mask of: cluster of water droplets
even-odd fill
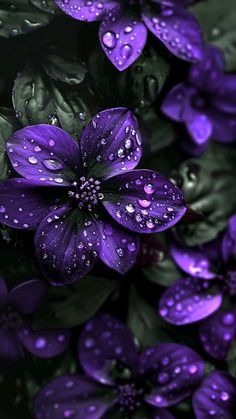
[[[71,0],[59,0],[58,3],[64,12],[72,16],[73,18],[85,21],[96,20],[105,11],[105,7],[106,5],[103,0],[97,1],[99,0],[84,0],[78,4],[77,5],[75,1],[71,2]]]

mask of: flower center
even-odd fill
[[[202,96],[199,94],[197,94],[193,96],[192,100],[192,104],[195,109],[201,110],[205,108],[206,108],[207,104],[206,99]]]
[[[135,385],[136,384],[130,383],[132,384],[126,384],[118,386],[117,390],[118,396],[118,404],[121,412],[130,413],[134,412],[140,405],[141,400],[140,400],[143,393],[142,389],[138,389]]]
[[[24,323],[22,315],[14,308],[11,306],[7,306],[0,314],[0,329],[5,330],[16,330],[20,328],[23,324]]]
[[[86,177],[81,177],[78,182],[73,182],[72,187],[68,192],[69,197],[72,198],[78,202],[78,205],[80,209],[84,207],[85,205],[90,211],[93,206],[94,206],[98,204],[104,197],[100,190],[101,186],[101,182],[97,179],[92,177],[88,179],[84,178]]]

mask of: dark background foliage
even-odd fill
[[[189,246],[207,242],[215,238],[226,226],[228,218],[236,211],[235,179],[236,153],[235,145],[226,146],[212,142],[207,151],[201,156],[192,158],[181,149],[179,140],[188,136],[183,128],[173,123],[161,114],[160,105],[167,91],[178,82],[186,79],[189,64],[172,57],[153,36],[149,35],[148,42],[142,56],[125,72],[119,73],[109,62],[99,47],[97,34],[98,23],[87,24],[76,21],[62,14],[52,0],[2,0],[0,7],[0,182],[14,175],[5,152],[5,143],[13,132],[23,126],[41,123],[51,123],[61,127],[78,140],[83,127],[97,111],[115,106],[127,106],[135,112],[139,122],[144,140],[144,157],[142,165],[160,172],[173,179],[182,188],[188,206],[203,216],[199,222],[182,223],[175,229],[174,234]],[[32,418],[30,407],[32,398],[47,380],[64,372],[74,372],[79,370],[76,359],[76,342],[81,326],[98,311],[108,311],[127,323],[142,348],[158,343],[174,341],[189,345],[202,353],[202,349],[197,343],[197,326],[177,328],[167,324],[157,316],[157,304],[163,289],[182,275],[169,256],[169,245],[173,232],[153,236],[152,240],[142,237],[142,249],[138,266],[125,276],[121,276],[105,267],[102,263],[96,265],[91,274],[74,285],[60,288],[49,287],[46,296],[35,315],[33,323],[34,328],[53,328],[66,327],[73,328],[73,339],[68,351],[52,360],[40,360],[27,354],[23,365],[16,370],[0,375],[0,419]],[[235,0],[202,0],[191,5],[191,11],[198,18],[206,41],[221,48],[225,55],[228,72],[236,72],[236,11]],[[32,233],[15,231],[0,225],[0,275],[5,278],[10,288],[28,279],[42,277],[34,257]],[[172,410],[178,419],[192,418],[191,404],[188,400]],[[233,346],[227,364],[229,371],[236,376],[235,346]],[[217,367],[207,359],[207,368],[211,369]]]

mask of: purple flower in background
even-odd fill
[[[181,83],[175,86],[167,95],[162,105],[162,110],[165,115],[178,122],[184,123],[190,136],[193,141],[192,146],[192,151],[202,151],[206,148],[209,138],[222,142],[230,142],[236,139],[236,76],[232,75],[224,74],[224,58],[222,53],[219,49],[212,47],[207,47],[204,51],[203,60],[192,65],[189,74],[187,83]],[[191,150],[190,146],[187,147]]]
[[[35,419],[57,419],[71,417],[78,419],[90,418],[94,419],[116,417],[126,417],[133,418],[142,417],[168,419],[174,418],[165,408],[173,406],[192,394],[195,388],[199,384],[204,372],[204,363],[197,353],[185,346],[172,343],[157,345],[138,354],[134,338],[128,328],[118,320],[107,314],[97,316],[86,324],[81,334],[78,347],[78,352],[80,363],[86,375],[70,375],[57,377],[46,385],[36,397],[34,405]]]
[[[0,184],[0,221],[13,228],[26,229],[33,229],[37,227],[35,238],[36,255],[45,274],[51,282],[57,285],[69,284],[84,276],[93,266],[98,257],[106,264],[120,273],[125,273],[135,264],[139,248],[139,236],[133,233],[149,233],[162,231],[176,224],[186,211],[185,203],[181,192],[169,181],[159,174],[150,170],[133,170],[138,164],[142,154],[141,139],[136,119],[131,112],[124,108],[117,108],[104,111],[96,115],[82,133],[79,145],[65,132],[59,128],[49,125],[37,125],[24,128],[16,132],[9,140],[7,144],[8,155],[15,170],[25,178],[10,179]]]
[[[230,348],[236,332],[236,306],[235,302],[236,292],[236,216],[233,216],[230,220],[226,231],[222,238],[196,248],[188,248],[178,244],[175,244],[172,249],[172,254],[175,261],[180,268],[190,276],[186,278],[179,279],[165,291],[160,300],[159,309],[161,316],[169,322],[178,325],[187,325],[204,319],[200,326],[200,338],[204,348],[209,355],[223,361],[226,357]],[[223,305],[223,298],[226,294],[228,303],[224,309]]]
[[[202,52],[203,42],[199,26],[195,19],[185,8],[193,0],[95,0],[91,1],[83,0],[55,0],[55,3],[67,14],[76,19],[83,21],[101,21],[99,32],[100,43],[108,58],[119,70],[123,70],[130,66],[140,55],[146,43],[148,29],[166,46],[171,53],[182,59],[190,61],[196,61],[202,58]]]
[[[32,315],[41,301],[46,290],[46,286],[42,281],[34,279],[23,283],[17,286],[8,292],[6,284],[4,280],[0,277],[0,366],[0,370],[8,369],[11,365],[16,365],[24,359],[24,349],[39,357],[46,358],[55,356],[63,352],[69,344],[70,334],[69,330],[46,330],[32,331],[30,321]]]
[[[193,396],[193,408],[197,419],[209,419],[213,417],[219,419],[231,419],[235,418],[236,400],[236,382],[235,378],[226,372],[216,371],[208,374],[203,380],[200,387],[198,388]]]

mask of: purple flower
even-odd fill
[[[99,38],[102,47],[110,61],[121,71],[130,66],[140,55],[146,43],[148,29],[175,55],[180,58],[189,61],[196,61],[202,58],[202,52],[203,42],[199,26],[195,19],[185,8],[193,0],[95,0],[91,1],[83,0],[55,0],[55,3],[67,14],[76,19],[83,21],[94,21],[101,20],[99,31]]]
[[[235,418],[236,396],[236,381],[234,377],[225,372],[221,371],[216,371],[208,374],[204,379],[200,387],[196,391],[193,397],[193,408],[197,419],[208,419],[212,418],[223,419],[231,419]]]
[[[189,74],[187,83],[181,83],[175,86],[167,95],[162,105],[162,110],[167,116],[176,121],[184,123],[192,140],[192,149],[203,151],[206,147],[207,143],[210,138],[222,142],[230,142],[236,139],[236,76],[224,74],[224,60],[222,52],[219,49],[212,47],[205,48],[202,61],[192,65]]]
[[[102,417],[111,418],[116,411],[116,417],[128,417],[133,418],[142,417],[168,419],[174,418],[165,408],[176,404],[192,394],[195,387],[199,384],[204,372],[204,363],[197,353],[185,346],[173,343],[161,344],[148,349],[139,355],[134,338],[128,328],[118,320],[107,314],[97,316],[86,324],[81,334],[78,346],[78,354],[81,365],[86,375],[70,375],[57,377],[44,387],[37,396],[34,405],[35,419],[58,419],[68,417],[98,419]]]
[[[187,325],[204,319],[200,326],[200,338],[204,348],[209,355],[223,361],[226,357],[230,348],[236,332],[236,308],[235,304],[236,288],[236,266],[235,262],[236,250],[236,216],[233,216],[230,220],[228,228],[222,238],[196,248],[187,248],[178,244],[174,244],[172,251],[173,258],[179,267],[189,275],[187,278],[179,279],[165,291],[160,300],[159,310],[161,315],[169,322],[178,325]],[[227,309],[222,307],[224,294],[228,299]]]
[[[33,229],[37,227],[35,238],[36,255],[45,274],[51,282],[57,285],[69,284],[84,276],[93,266],[98,257],[106,264],[120,273],[125,273],[135,264],[139,248],[139,236],[133,233],[149,233],[162,231],[176,224],[184,214],[186,209],[182,193],[169,181],[158,173],[148,170],[133,170],[137,165],[142,155],[140,134],[136,120],[131,112],[124,108],[117,108],[104,111],[96,115],[82,133],[79,145],[65,132],[59,128],[49,125],[37,125],[24,128],[16,132],[9,140],[7,144],[8,155],[15,170],[26,178],[10,179],[0,184],[0,221],[13,228],[26,229]]]
[[[16,365],[24,359],[24,349],[39,357],[46,358],[55,356],[61,353],[67,348],[70,337],[70,332],[64,329],[58,330],[40,330],[35,331],[31,330],[30,320],[35,310],[41,301],[46,289],[45,284],[41,281],[36,279],[25,282],[17,286],[8,292],[6,284],[4,280],[0,277],[0,366],[0,370],[8,368],[12,365]]]

